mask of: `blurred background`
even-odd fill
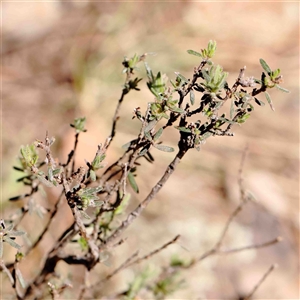
[[[2,4],[2,164],[1,218],[7,218],[19,204],[7,202],[8,198],[27,191],[15,181],[20,175],[11,169],[16,162],[20,146],[32,143],[36,139],[44,140],[46,131],[57,139],[54,145],[55,156],[65,161],[73,145],[73,132],[69,125],[75,118],[86,116],[88,132],[79,136],[78,165],[85,165],[84,159],[92,160],[98,145],[109,135],[115,107],[121,93],[124,78],[121,62],[125,56],[155,52],[146,59],[155,72],[160,71],[173,80],[177,71],[190,78],[198,59],[186,53],[189,48],[198,51],[206,46],[210,39],[217,41],[217,52],[213,60],[229,73],[229,85],[234,82],[241,67],[247,66],[246,75],[259,78],[261,73],[259,58],[265,59],[272,69],[280,68],[284,78],[283,86],[292,92],[288,94],[272,89],[270,93],[275,107],[275,113],[268,105],[256,108],[249,121],[243,126],[234,128],[235,137],[217,137],[209,139],[200,152],[190,151],[164,188],[143,214],[125,234],[128,238],[125,244],[115,250],[110,267],[101,266],[89,280],[95,283],[95,274],[108,274],[138,248],[144,254],[160,246],[178,234],[182,236],[179,242],[141,266],[121,272],[97,295],[113,294],[124,290],[137,273],[147,264],[167,264],[170,256],[175,253],[186,258],[199,255],[215,244],[228,217],[238,203],[238,170],[243,150],[247,144],[249,151],[244,168],[245,186],[257,199],[257,203],[249,204],[233,223],[225,242],[228,248],[264,242],[281,235],[284,242],[271,247],[225,256],[210,258],[182,274],[186,281],[186,287],[173,295],[172,299],[237,299],[251,290],[271,264],[278,263],[279,268],[275,270],[256,293],[254,299],[298,299],[299,237],[299,4],[295,2],[147,2],[63,2],[6,2]],[[141,83],[141,92],[131,92],[125,100],[117,128],[117,135],[107,158],[108,165],[122,153],[121,146],[133,138],[139,130],[139,122],[132,119],[133,108],[144,107],[153,99],[144,79]],[[137,182],[141,192],[136,196],[133,191],[132,208],[147,195],[174,156],[154,150],[155,165],[144,163],[138,172]],[[163,137],[164,144],[176,147],[177,131],[171,129]],[[29,221],[22,226],[35,235],[36,228],[45,222],[37,219],[34,224]],[[57,217],[57,226],[66,227],[64,220],[67,209]],[[50,200],[59,192],[45,188]],[[45,241],[41,254],[54,239],[49,236]],[[77,293],[71,291],[63,296],[70,299]],[[138,76],[145,76],[142,66]],[[262,95],[259,99],[266,102]]]

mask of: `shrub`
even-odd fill
[[[131,58],[125,58],[123,62],[125,81],[113,118],[111,134],[95,151],[94,159],[86,162],[86,166],[75,169],[75,159],[79,136],[85,132],[86,117],[78,118],[71,125],[75,131],[74,147],[64,162],[55,160],[51,148],[55,140],[46,133],[45,141],[36,140],[33,144],[21,147],[19,165],[13,168],[23,174],[18,180],[30,189],[28,193],[9,199],[21,203],[21,213],[1,221],[0,248],[1,258],[3,254],[3,243],[17,249],[14,262],[1,262],[2,271],[6,273],[18,299],[26,299],[32,297],[40,299],[50,295],[55,299],[66,290],[71,289],[71,285],[63,280],[57,279],[56,266],[60,260],[69,265],[82,265],[89,272],[106,261],[107,255],[116,247],[124,242],[122,235],[143,212],[172,175],[180,162],[189,150],[195,149],[199,151],[208,138],[215,136],[233,137],[232,126],[244,124],[250,118],[255,106],[266,105],[258,98],[262,93],[273,111],[274,107],[269,92],[274,87],[284,92],[289,92],[279,85],[283,80],[279,69],[272,70],[264,60],[260,58],[260,63],[263,69],[260,79],[251,76],[245,77],[246,67],[242,68],[234,84],[230,87],[227,81],[229,74],[219,65],[213,63],[212,59],[216,50],[216,42],[210,41],[207,47],[199,52],[188,50],[189,54],[194,55],[199,62],[190,79],[177,72],[172,81],[160,72],[154,73],[146,61],[147,54],[135,55]],[[198,257],[194,257],[187,261],[178,257],[173,257],[167,265],[161,267],[161,272],[157,274],[150,269],[146,269],[134,278],[126,290],[110,297],[132,299],[145,292],[148,298],[163,299],[182,286],[183,281],[178,271],[191,268],[211,255],[235,252],[268,246],[277,243],[280,237],[261,244],[226,250],[222,248],[223,240],[232,221],[252,197],[244,190],[240,174],[241,202],[231,215],[214,247]],[[143,63],[145,67],[147,76],[147,85],[154,98],[153,102],[148,103],[145,113],[138,107],[134,109],[134,116],[140,123],[140,131],[136,137],[123,146],[124,154],[112,164],[105,167],[104,162],[117,131],[120,110],[124,99],[133,90],[138,91],[142,78],[136,76],[137,66]],[[49,230],[61,205],[66,200],[75,220],[68,229],[61,233],[54,246],[48,253],[35,277],[29,282],[22,274],[19,267],[20,261],[35,249]],[[153,147],[161,151],[175,153],[171,162],[145,199],[125,217],[126,209],[131,200],[127,188],[128,183],[135,192],[139,194],[139,187],[136,180],[136,172],[140,165],[139,161],[143,159],[151,163],[155,163],[151,151]],[[96,283],[90,286],[85,282],[77,298],[97,297],[99,289],[116,274],[155,255],[177,241],[180,236],[176,236],[169,242],[141,257],[136,251],[118,267],[105,277],[97,279]],[[18,236],[26,234],[20,229],[25,216],[34,212],[41,217],[48,216],[48,221],[37,239],[28,246],[21,247],[14,239]],[[53,208],[47,210],[38,200],[36,196],[42,189],[43,185],[62,191]],[[160,141],[165,129],[170,127],[177,132],[178,145],[165,145]],[[249,292],[245,299],[249,299],[263,280]],[[80,249],[70,251],[70,246],[76,242]],[[44,152],[43,158],[39,157],[38,148]],[[273,270],[274,264],[263,277],[263,279]]]

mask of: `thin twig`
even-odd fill
[[[214,248],[217,249],[218,249],[221,247],[221,243],[222,244],[226,234],[231,224],[234,219],[239,213],[243,208],[244,206],[247,202],[241,202],[238,206],[232,213],[229,217],[222,232],[218,241]]]
[[[152,189],[151,191],[145,199],[133,210],[121,224],[111,235],[106,241],[103,245],[100,246],[100,250],[102,251],[106,249],[112,244],[114,240],[120,236],[126,228],[130,226],[134,220],[138,217],[160,190],[164,185],[173,173],[177,166],[181,160],[185,153],[182,153],[182,151],[179,151],[173,160],[169,165],[166,170],[164,174],[161,178]]]
[[[282,241],[282,239],[281,237],[277,237],[277,238],[271,240],[267,242],[259,244],[255,244],[247,246],[243,246],[243,247],[226,250],[220,250],[216,251],[216,254],[227,254],[239,252],[246,250],[257,249],[267,247],[273,245]]]
[[[244,297],[243,300],[249,300],[254,294],[257,290],[270,274],[274,269],[278,267],[278,265],[276,264],[272,264],[274,265],[271,265],[269,269],[267,271],[262,277],[259,281],[254,287],[251,292],[250,292],[248,296]]]
[[[124,99],[124,97],[127,93],[125,87],[122,91],[122,93],[117,105],[116,109],[114,114],[112,127],[110,136],[109,137],[109,141],[107,147],[107,148],[109,147],[116,133],[116,126],[117,122],[119,119],[119,113],[121,105]]]
[[[243,201],[241,202],[246,201],[245,192],[244,184],[243,173],[245,162],[248,150],[248,145],[246,145],[242,155],[242,159],[241,159],[239,171],[238,176],[238,183],[240,190],[240,200]]]
[[[170,245],[175,243],[180,237],[180,235],[178,235],[170,241],[166,243],[157,249],[149,253],[144,256],[139,258],[134,261],[130,262],[127,266],[127,267],[131,266],[135,264],[137,264],[144,260],[146,260],[160,252],[166,248]]]
[[[125,268],[127,268],[130,264],[131,261],[138,255],[139,251],[136,251],[128,258],[116,269],[111,273],[108,275],[106,277],[96,284],[93,286],[98,286],[99,284],[101,285],[105,282],[111,279],[112,277]]]
[[[10,272],[8,268],[5,264],[3,260],[4,259],[0,259],[0,267],[5,274],[6,272],[6,274],[8,277],[10,281],[12,286],[14,285],[14,279]]]

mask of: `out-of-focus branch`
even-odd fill
[[[262,277],[259,281],[254,287],[250,293],[249,292],[248,296],[244,297],[243,300],[250,300],[251,298],[257,290],[270,274],[270,273],[274,271],[274,269],[278,267],[277,263],[270,266],[270,267]]]

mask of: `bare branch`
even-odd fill
[[[242,299],[245,300],[250,300],[251,298],[257,290],[270,274],[274,269],[278,267],[278,265],[277,264],[273,264],[262,277],[249,294],[249,295]]]
[[[215,253],[219,254],[226,254],[240,252],[246,250],[257,249],[267,247],[278,243],[282,241],[282,238],[280,237],[276,237],[278,238],[273,239],[270,241],[263,243],[259,244],[255,244],[238,248],[231,249],[227,250],[220,250]]]
[[[145,199],[128,215],[127,219],[123,221],[121,225],[116,229],[106,241],[106,243],[100,246],[101,251],[105,250],[106,249],[112,244],[115,239],[119,237],[128,226],[138,217],[160,190],[170,177],[171,176],[184,155],[180,150],[172,162],[169,165],[166,170],[164,174],[154,187],[153,187],[151,191]]]
[[[170,245],[175,243],[180,237],[180,235],[178,235],[170,241],[163,245],[157,249],[140,258],[139,258],[134,261],[130,262],[127,266],[127,267],[132,265],[137,264],[143,261],[144,260],[146,260],[160,252],[166,248]]]

